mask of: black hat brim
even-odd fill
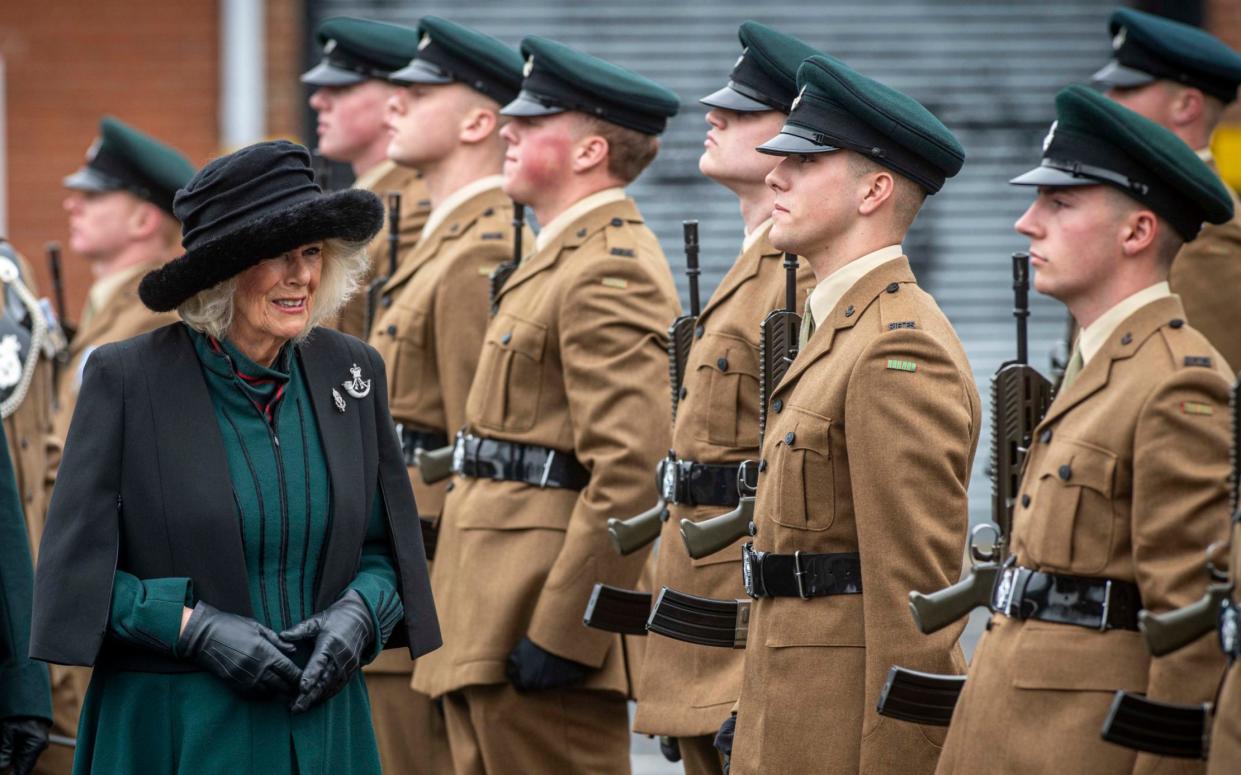
[[[840,150],[838,146],[820,145],[811,140],[799,136],[782,132],[756,148],[758,152],[770,155],[784,156],[795,155],[827,153]]]
[[[212,241],[201,245],[148,274],[142,279],[139,289],[140,298],[148,308],[160,312],[172,310],[198,293],[233,277],[262,261],[309,243],[327,239],[339,239],[360,243],[369,242],[384,224],[384,210],[379,198],[369,191],[352,189],[318,197],[248,222]]]
[[[1094,84],[1108,87],[1127,88],[1132,88],[1146,85],[1158,80],[1155,76],[1145,72],[1124,66],[1116,60],[1111,60],[1092,75],[1091,79]]]
[[[522,92],[514,99],[503,107],[500,111],[501,115],[513,117],[531,117],[551,115],[567,112],[565,108],[544,103],[526,93]]]
[[[728,86],[726,86],[698,100],[700,103],[709,107],[723,109],[738,112],[758,112],[776,110],[771,106],[746,96]]]
[[[64,178],[62,182],[64,187],[73,190],[92,192],[106,192],[126,189],[126,185],[88,166],[81,168]]]
[[[301,82],[313,86],[336,87],[350,86],[367,80],[366,76],[360,73],[336,67],[324,60],[300,77]]]
[[[1010,180],[1010,185],[1040,187],[1071,187],[1099,185],[1103,182],[1092,178],[1075,175],[1067,171],[1044,166],[1038,166]]]
[[[411,84],[415,83],[440,85],[452,83],[454,79],[438,68],[423,61],[415,59],[406,66],[389,74],[389,81],[400,84]]]

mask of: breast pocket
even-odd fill
[[[791,404],[785,408],[778,428],[768,428],[777,435],[768,469],[775,506],[773,520],[786,527],[822,532],[833,525],[835,514],[835,481],[830,442],[831,419]]]
[[[758,360],[756,347],[743,339],[716,334],[708,334],[694,346],[703,348],[704,354],[698,365],[697,383],[707,390],[705,429],[699,433],[699,439],[713,445],[732,448],[758,447]]]
[[[1112,500],[1117,455],[1111,451],[1082,442],[1057,436],[1033,471],[1037,476],[1030,509],[1029,542],[1027,548],[1031,556],[1041,564],[1081,574],[1099,573],[1105,566],[1110,556],[1115,533],[1115,520]]]
[[[393,402],[397,403],[409,392],[427,384],[427,380],[433,376],[434,366],[429,348],[430,336],[429,327],[430,315],[423,309],[398,303],[394,308],[395,314],[395,358],[388,366],[392,383]],[[384,333],[393,332],[391,325]]]
[[[489,328],[475,381],[484,390],[472,389],[471,396],[482,403],[471,414],[477,418],[480,426],[496,430],[519,432],[530,430],[535,424],[542,387],[544,357],[546,348],[547,330],[546,325],[503,314]]]

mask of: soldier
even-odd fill
[[[746,236],[738,257],[699,317],[673,431],[673,447],[678,463],[670,462],[682,482],[675,490],[687,493],[687,502],[671,504],[657,558],[655,590],[663,586],[707,597],[733,599],[743,595],[738,562],[740,543],[695,563],[683,551],[677,527],[683,518],[702,520],[722,514],[738,504],[737,467],[744,459],[758,459],[758,424],[759,326],[766,313],[784,304],[786,278],[781,253],[768,241],[774,192],[764,182],[777,160],[754,149],[779,130],[797,93],[796,70],[803,60],[817,52],[802,42],[750,20],[738,29],[742,52],[730,75],[728,85],[699,100],[710,109],[706,117],[709,128],[699,170],[738,196]],[[690,775],[722,772],[719,756],[713,745],[713,734],[728,717],[740,687],[743,652],[695,646],[669,638],[653,637],[648,639],[642,667],[635,731],[677,737],[685,771]],[[812,272],[803,262],[799,276],[799,299],[813,285]]]
[[[329,160],[351,164],[355,178],[354,187],[375,192],[382,197],[389,191],[400,191],[402,204],[400,250],[404,255],[413,249],[432,205],[418,170],[400,166],[387,158],[388,134],[384,124],[386,101],[401,89],[387,80],[390,73],[407,65],[416,56],[419,37],[415,29],[349,17],[336,17],[322,21],[315,35],[324,52],[321,62],[301,76],[301,81],[315,88],[308,103],[317,114],[318,153]],[[344,308],[336,327],[343,332],[366,339],[367,294],[359,293]],[[383,275],[387,257],[386,230],[381,230],[367,248],[372,268],[367,281]]]
[[[522,59],[516,51],[481,33],[436,17],[424,17],[418,26],[422,41],[416,59],[390,77],[405,86],[388,101],[389,158],[401,165],[421,169],[433,207],[415,247],[384,286],[370,340],[388,364],[389,404],[399,432],[421,517],[438,522],[447,482],[427,486],[414,468],[416,451],[446,447],[453,433],[465,423],[465,404],[487,328],[489,275],[512,255],[514,207],[502,190],[505,143],[500,137],[500,107],[516,97],[522,80]],[[427,696],[410,689],[411,662],[406,655],[390,651],[368,666],[367,681],[384,771],[416,774],[452,771],[442,713]]]
[[[0,448],[0,624],[0,707],[0,772],[27,775],[32,772],[41,753],[47,747],[52,715],[49,681],[46,665],[28,659],[32,584],[31,557],[15,478],[7,454]]]
[[[137,289],[142,276],[177,255],[180,247],[180,224],[172,214],[173,195],[193,176],[195,169],[180,152],[110,116],[101,119],[99,136],[88,152],[86,165],[64,179],[63,184],[70,192],[63,204],[69,220],[69,249],[88,260],[94,279],[69,350],[66,368],[59,376],[55,420],[55,434],[63,441],[74,409],[85,363],[91,352],[100,345],[126,339],[178,320],[174,313],[154,314],[138,300]]]
[[[1241,78],[1241,55],[1202,29],[1131,9],[1117,9],[1110,18],[1110,31],[1113,36],[1114,59],[1093,75],[1095,83],[1106,88],[1108,97],[1171,131],[1199,155],[1218,176],[1209,140],[1223,113],[1236,98]],[[1236,302],[1241,283],[1241,205],[1232,189],[1224,185],[1233,202],[1235,216],[1224,223],[1206,225],[1198,238],[1187,244],[1172,266],[1169,281],[1172,291],[1182,298],[1188,322],[1203,334],[1221,354],[1234,372],[1241,367],[1241,305]]]
[[[1011,182],[1038,188],[1037,198],[1015,226],[1029,240],[1037,290],[1063,301],[1082,330],[1058,395],[1037,428],[1024,466],[1012,537],[1012,564],[1004,570],[993,594],[991,620],[973,659],[968,680],[956,707],[938,771],[943,773],[1008,772],[1071,772],[1116,773],[1201,770],[1201,764],[1164,759],[1101,741],[1099,735],[1115,692],[1122,689],[1164,702],[1197,703],[1210,700],[1223,669],[1220,654],[1207,639],[1153,661],[1137,630],[1137,610],[1166,611],[1198,600],[1208,581],[1201,567],[1205,547],[1226,534],[1229,369],[1204,336],[1186,323],[1185,309],[1166,283],[1177,250],[1197,235],[1203,221],[1222,223],[1234,216],[1231,198],[1211,169],[1170,132],[1084,87],[1074,85],[1056,96],[1057,119],[1045,141],[1041,165]]]
[[[443,701],[456,772],[628,772],[627,656],[619,636],[583,627],[583,612],[594,582],[630,587],[640,575],[644,554],[617,557],[606,532],[606,518],[638,512],[657,500],[651,472],[670,439],[665,330],[678,311],[675,289],[663,252],[624,189],[656,157],[660,132],[678,107],[674,93],[640,76],[544,38],[524,39],[525,77],[519,96],[506,107],[504,193],[531,207],[543,227],[534,247],[500,290],[465,410],[465,429],[457,440],[454,486],[446,498],[432,583],[445,629],[445,648],[419,663],[413,687]]]
[[[828,57],[814,56],[797,71],[801,93],[780,133],[758,149],[783,157],[767,179],[775,192],[771,241],[776,248],[804,256],[818,278],[804,325],[811,335],[773,394],[758,476],[755,542],[743,551],[743,573],[753,602],[731,759],[732,773],[811,772],[931,772],[939,752],[937,730],[887,722],[873,710],[887,672],[897,662],[930,672],[961,673],[965,664],[957,641],[963,624],[921,637],[907,613],[908,589],[935,590],[959,579],[967,521],[967,486],[980,426],[979,398],[961,342],[934,300],[918,286],[900,244],[928,194],[936,193],[963,166],[964,152],[951,132],[916,101]],[[726,749],[731,718],[720,741]]]

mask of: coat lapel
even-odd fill
[[[734,294],[746,282],[758,275],[761,262],[771,257],[778,257],[782,254],[771,247],[764,237],[760,239],[747,251],[739,259],[725,276],[701,312],[700,319],[705,319],[710,312]]]

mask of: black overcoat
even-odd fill
[[[224,445],[202,370],[187,328],[177,323],[125,341],[100,347],[89,358],[52,497],[36,570],[31,657],[60,664],[101,665],[153,672],[179,672],[197,669],[192,664],[152,652],[143,653],[105,638],[116,568],[143,579],[179,577],[191,578],[195,597],[225,611],[253,617],[241,537]],[[407,646],[414,658],[441,645],[415,502],[388,407],[385,368],[376,350],[350,336],[320,327],[298,349],[330,473],[333,513],[315,605],[318,612],[335,601],[356,575],[376,491],[381,493],[406,616],[385,646]],[[356,364],[373,383],[366,398],[355,399],[343,388]],[[333,390],[346,402],[339,410]]]

